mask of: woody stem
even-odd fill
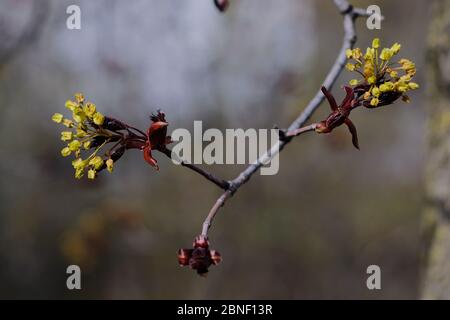
[[[365,9],[355,8],[345,0],[333,0],[336,6],[344,18],[344,37],[341,49],[335,61],[327,75],[324,81],[323,85],[328,91],[333,86],[344,67],[346,62],[346,50],[353,48],[356,41],[355,19],[360,16],[367,16]],[[216,201],[204,221],[202,230],[202,234],[206,236],[209,228],[218,211],[233,194],[243,185],[266,163],[281,151],[292,139],[284,139],[279,141],[268,151],[256,161],[250,165],[235,178],[229,182],[229,187]],[[324,100],[324,96],[321,90],[319,90],[303,111],[291,124],[286,135],[292,138],[306,132],[314,130],[312,125],[301,128],[317,109]]]
[[[227,199],[232,196],[232,194],[231,190],[226,190],[217,200],[205,219],[202,226],[202,230],[201,235],[207,237],[209,229],[215,216],[220,208],[222,207]]]
[[[313,123],[313,124],[297,129],[292,130],[287,132],[286,135],[286,137],[295,137],[307,132],[313,131],[316,129],[317,125],[317,123]]]
[[[195,165],[185,162],[184,160],[175,158],[176,157],[177,157],[170,149],[166,148],[165,148],[161,150],[157,150],[164,154],[169,158],[174,160],[178,163],[182,165],[184,167],[188,168],[197,173],[201,175],[205,178],[219,187],[224,190],[228,190],[230,185],[229,186],[229,182],[219,178],[215,176],[211,173],[206,171]]]

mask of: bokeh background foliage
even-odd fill
[[[351,116],[359,130],[361,151],[354,150],[344,127],[328,135],[305,135],[295,141],[281,154],[279,175],[254,178],[228,203],[216,220],[210,238],[225,260],[204,279],[177,265],[176,249],[189,245],[200,230],[202,220],[220,191],[184,168],[173,166],[163,155],[157,155],[161,170],[157,173],[145,163],[138,152],[129,152],[116,166],[114,175],[103,175],[94,181],[75,181],[70,163],[60,157],[59,128],[49,121],[52,114],[63,110],[65,101],[80,90],[105,113],[146,129],[149,114],[160,107],[166,112],[170,128],[192,128],[193,120],[204,120],[203,128],[266,128],[287,126],[314,94],[334,60],[342,39],[342,20],[331,1],[293,0],[235,0],[226,15],[219,14],[210,1],[179,0],[161,1],[105,1],[62,1],[0,0],[0,51],[0,87],[0,298],[196,298],[415,298],[419,296],[421,239],[422,175],[425,159],[425,118],[423,89],[413,93],[411,105],[400,103],[377,110],[356,110]],[[356,6],[380,5],[385,19],[380,30],[367,30],[364,20],[358,22],[358,46],[365,47],[377,35],[385,45],[402,42],[402,55],[417,62],[417,82],[422,84],[428,12],[428,1],[390,1],[353,1]],[[79,264],[83,270],[82,291],[72,292],[65,289],[66,270],[68,264]],[[82,10],[82,29],[76,32],[65,29],[67,5],[78,4]],[[382,291],[369,291],[366,287],[366,267],[377,263],[382,269]],[[207,168],[232,179],[243,166],[215,166]],[[320,121],[329,111],[324,104],[313,118]],[[338,83],[344,84],[351,78],[344,72]],[[333,90],[336,96],[343,97],[339,84]]]

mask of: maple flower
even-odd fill
[[[196,270],[199,275],[204,276],[208,273],[208,268],[212,265],[216,265],[220,263],[222,259],[220,253],[215,250],[209,250],[209,242],[207,237],[203,235],[198,235],[194,240],[193,244],[193,248],[189,249],[180,249],[178,252],[178,259],[180,266],[190,266],[194,270]]]
[[[401,46],[399,43],[395,43],[389,48],[383,48],[380,53],[380,40],[376,37],[372,42],[372,46],[367,48],[364,56],[360,48],[351,49],[347,49],[346,56],[349,61],[346,66],[346,69],[356,73],[363,78],[350,80],[350,84],[354,89],[355,93],[363,106],[371,108],[388,105],[393,103],[400,98],[406,102],[411,101],[406,92],[419,88],[418,84],[411,81],[417,71],[414,63],[407,59],[401,59],[396,62],[392,61],[393,57],[399,53]]]
[[[332,95],[324,86],[321,90],[330,104],[332,111],[326,119],[316,124],[315,131],[319,133],[329,133],[335,128],[343,124],[347,126],[352,136],[352,141],[354,146],[359,149],[357,134],[356,128],[349,118],[350,112],[355,108],[362,105],[367,108],[374,108],[387,105],[392,104],[401,97],[403,101],[409,102],[409,97],[405,94],[409,91],[419,88],[418,84],[411,81],[416,72],[416,68],[414,63],[407,59],[401,59],[397,62],[391,62],[392,58],[399,53],[401,46],[399,43],[395,43],[389,48],[383,48],[379,53],[380,45],[380,40],[376,37],[372,42],[372,46],[367,49],[364,55],[360,48],[351,49],[347,49],[345,53],[349,61],[345,66],[347,70],[358,73],[363,79],[353,79],[349,82],[351,87],[345,86],[346,96],[339,106]]]
[[[63,115],[59,113],[55,113],[52,117],[52,121],[56,122],[57,123],[61,123],[63,119]]]
[[[72,154],[75,158],[72,162],[76,178],[81,179],[87,171],[88,179],[95,179],[100,171],[107,169],[111,174],[115,163],[122,157],[126,150],[137,149],[143,152],[144,158],[149,164],[158,169],[157,162],[152,156],[151,150],[165,151],[166,144],[172,142],[167,135],[167,123],[164,113],[158,111],[157,115],[152,115],[150,126],[146,133],[113,118],[105,116],[97,110],[96,105],[85,100],[84,96],[79,93],[74,95],[74,100],[68,100],[65,104],[66,108],[72,113],[72,119],[66,118],[60,113],[56,113],[51,117],[54,122],[69,128],[61,132],[61,140],[68,144],[61,150],[62,157],[67,157]]]

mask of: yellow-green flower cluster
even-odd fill
[[[419,87],[417,83],[411,81],[416,72],[416,68],[414,63],[407,59],[401,59],[396,62],[391,62],[392,58],[398,54],[401,48],[400,43],[395,43],[389,48],[384,48],[380,51],[380,40],[376,37],[372,42],[372,46],[367,48],[364,55],[360,48],[351,49],[347,49],[346,56],[349,61],[346,65],[346,69],[352,72],[355,72],[362,76],[362,80],[354,79],[350,81],[350,85],[356,88],[364,89],[363,97],[364,101],[369,102],[372,107],[391,103],[401,96],[404,102],[409,102],[409,98],[406,93]]]
[[[95,179],[99,170],[105,168],[111,173],[113,169],[113,160],[106,154],[104,158],[98,155],[101,148],[107,143],[111,141],[112,136],[110,132],[102,127],[105,121],[104,115],[97,111],[94,103],[86,102],[82,93],[75,94],[74,100],[68,100],[65,104],[66,108],[72,112],[72,119],[66,118],[60,113],[54,113],[51,120],[68,128],[61,132],[61,140],[68,144],[61,150],[62,157],[67,157],[72,154],[76,158],[72,161],[72,165],[75,170],[75,177],[79,179],[83,177],[86,171],[89,179]],[[82,157],[82,151],[87,152],[92,149],[94,150],[84,160]]]

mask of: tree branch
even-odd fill
[[[220,208],[225,204],[226,200],[232,196],[237,190],[251,178],[253,174],[282,150],[294,137],[306,132],[314,130],[315,124],[302,128],[323,101],[325,97],[319,89],[314,97],[308,104],[304,110],[292,123],[289,127],[285,135],[287,139],[281,139],[269,150],[243,171],[234,179],[229,182],[229,187],[217,200],[205,219],[202,228],[202,235],[207,236],[208,230]],[[360,16],[367,16],[365,9],[354,8],[345,0],[333,0],[340,13],[344,15],[344,30],[345,34],[340,51],[331,69],[324,80],[323,85],[329,92],[346,64],[346,50],[353,48],[356,41],[355,23],[355,19]]]
[[[197,173],[201,175],[205,178],[219,187],[224,190],[228,190],[230,186],[229,182],[219,178],[195,165],[188,163],[183,160],[179,159],[175,159],[178,162],[184,167],[188,168]],[[174,159],[173,157],[176,156],[170,149],[166,148],[163,150],[159,150],[171,159]]]

